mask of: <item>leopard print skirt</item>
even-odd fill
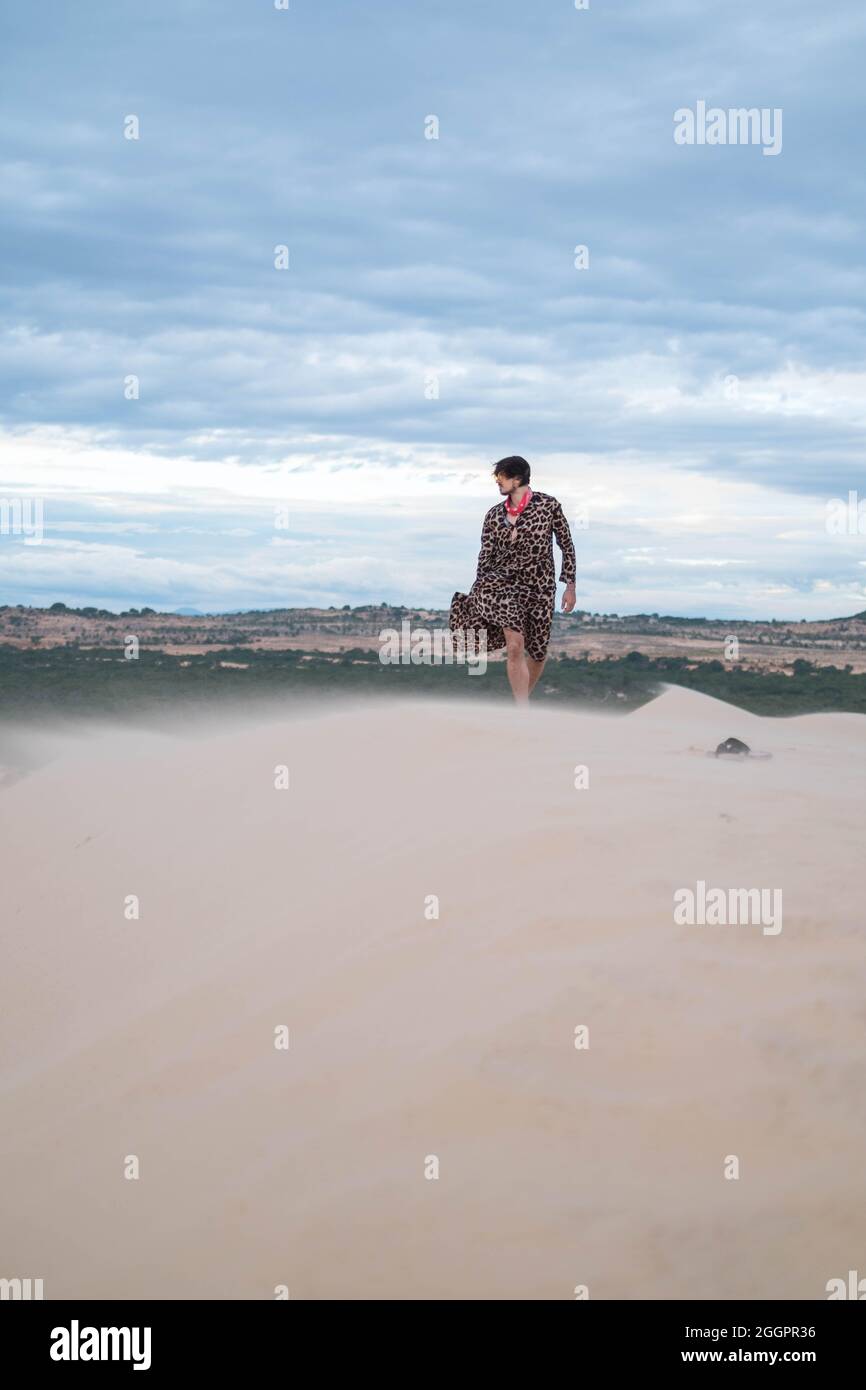
[[[546,659],[555,602],[555,590],[546,591],[516,582],[512,577],[488,576],[475,581],[468,595],[457,591],[452,597],[448,626],[455,634],[485,631],[487,652],[494,652],[505,647],[505,627],[523,632],[526,654],[539,663]]]

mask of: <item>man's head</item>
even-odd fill
[[[502,496],[509,496],[519,488],[530,483],[530,467],[526,460],[519,456],[509,456],[498,461],[493,468],[494,477]]]

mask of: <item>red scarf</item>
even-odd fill
[[[532,489],[528,489],[522,500],[518,503],[517,507],[512,507],[510,497],[506,497],[505,501],[505,505],[508,515],[516,518],[520,516],[525,509],[532,497]]]

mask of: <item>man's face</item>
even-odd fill
[[[510,496],[520,485],[518,478],[510,478],[498,473],[494,476],[500,492],[501,496]]]

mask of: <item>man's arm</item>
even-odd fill
[[[576,578],[576,559],[573,541],[567,519],[560,503],[556,501],[553,516],[553,532],[562,554],[560,580],[568,585],[574,585]]]
[[[492,561],[494,544],[493,535],[493,519],[489,512],[485,517],[482,530],[480,551],[477,565],[476,582],[482,579],[492,568]]]

